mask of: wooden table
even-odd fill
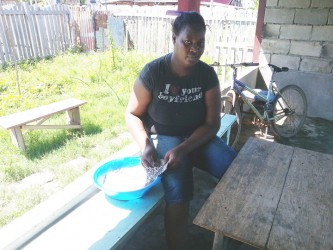
[[[261,249],[275,249],[279,250],[306,249],[333,250],[333,155],[326,154],[257,139],[251,137],[243,147],[230,167],[195,218],[193,223],[215,232],[214,244],[213,249],[221,249],[223,236],[229,237]]]

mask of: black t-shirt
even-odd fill
[[[148,111],[143,119],[146,130],[150,133],[155,130],[157,134],[180,136],[186,136],[191,134],[196,128],[204,123],[206,114],[205,99],[205,92],[219,84],[217,76],[213,68],[201,61],[196,64],[194,69],[190,75],[183,77],[175,76],[172,72],[170,67],[171,57],[170,53],[145,65],[139,76],[144,85],[152,94],[152,102],[149,104]]]

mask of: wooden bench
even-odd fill
[[[10,133],[13,143],[19,147],[23,151],[26,149],[22,132],[22,129],[77,129],[81,128],[79,107],[87,102],[72,98],[68,99],[43,106],[20,112],[1,117],[0,118],[0,126],[6,129],[10,129]],[[66,112],[67,118],[67,125],[42,125],[44,122],[54,115],[62,112]]]
[[[161,203],[164,197],[164,193],[161,183],[154,187],[143,198],[129,201],[122,201],[110,199],[106,199],[103,193],[92,185],[92,177],[95,169],[110,160],[126,156],[139,154],[139,147],[134,143],[107,159],[106,159],[81,177],[68,187],[56,194],[59,197],[67,197],[64,204],[57,198],[50,199],[32,210],[29,214],[24,215],[20,222],[16,220],[16,225],[8,225],[2,230],[0,230],[0,237],[6,238],[8,242],[2,243],[9,249],[24,247],[24,249],[48,249],[51,243],[54,249],[88,249],[92,250],[115,249],[119,247],[129,239],[135,231],[144,221]],[[221,127],[217,135],[222,136],[229,131],[236,118],[231,115],[221,114]],[[13,232],[20,232],[18,236],[13,235]],[[29,227],[30,225],[31,229],[23,227]]]
[[[222,137],[226,132],[226,142],[229,146],[229,141],[231,129],[232,125],[236,122],[237,118],[235,115],[225,114],[226,113],[221,113],[221,122],[219,131],[217,132],[217,136]]]

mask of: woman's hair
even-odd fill
[[[206,31],[206,26],[205,22],[203,18],[199,13],[192,11],[190,12],[181,12],[181,13],[175,20],[173,24],[172,29],[173,33],[177,36],[181,31],[181,30],[187,26],[191,26],[194,27],[198,30],[202,30]]]

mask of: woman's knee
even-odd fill
[[[221,138],[216,137],[208,143],[199,149],[201,151],[194,152],[193,157],[194,164],[195,166],[207,171],[217,178],[221,178],[228,168],[231,163],[237,155],[236,151],[224,143]]]

